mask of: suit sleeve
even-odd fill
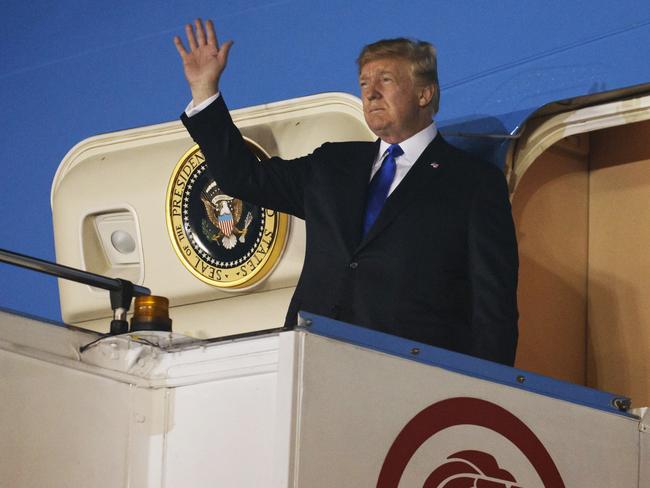
[[[514,364],[518,333],[517,288],[518,256],[515,232],[505,179],[502,173],[491,165],[472,202],[468,236],[469,265],[472,315],[471,319],[472,355],[509,365]]]
[[[310,162],[318,156],[312,155],[289,161],[274,157],[260,163],[248,147],[231,118],[222,96],[199,113],[191,117],[182,114],[181,119],[191,136],[201,149],[205,157],[210,172],[222,190],[231,196],[265,207],[304,218],[304,189],[310,174]]]

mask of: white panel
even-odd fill
[[[129,433],[129,406],[131,402],[131,391],[128,385],[43,361],[0,350],[0,370],[2,374],[0,387],[0,485],[13,488],[76,487],[112,488],[126,486],[127,476],[126,464]]]
[[[267,485],[278,488],[291,486],[295,444],[296,430],[295,432],[297,409],[296,390],[299,355],[298,339],[300,335],[293,332],[279,334],[279,354],[278,361],[276,417],[274,422],[275,438],[273,459],[274,475],[272,479],[272,483]]]
[[[276,412],[276,394],[277,374],[268,374],[243,377],[176,388],[170,399],[170,423],[166,441],[165,464],[165,486],[202,486],[252,488],[268,486],[273,474],[274,425]]]
[[[650,487],[650,409],[645,408],[643,417],[639,427],[640,433],[639,469],[639,481],[638,488],[645,488]]]
[[[391,445],[405,425],[419,412],[441,400],[457,397],[470,397],[484,400],[501,407],[524,423],[543,444],[557,467],[567,487],[589,487],[636,486],[638,475],[637,469],[638,424],[635,420],[458,374],[437,368],[307,334],[305,343],[300,415],[298,476],[295,486],[313,488],[330,486],[353,487],[374,485]],[[446,457],[463,450],[479,450],[492,455],[502,469],[508,470],[523,487],[543,486],[531,463],[514,444],[502,435],[486,428],[466,425],[445,429],[422,444],[412,457],[404,473],[400,487],[421,486],[434,470],[447,462]]]
[[[106,337],[80,354],[79,346],[89,343],[98,336],[2,312],[0,312],[0,333],[0,486],[22,487],[131,487],[224,486],[228,487],[285,486],[289,471],[292,422],[294,371],[294,333],[275,334],[218,343],[198,343],[187,338],[159,333],[144,334],[148,341],[171,341],[172,350],[158,348],[128,336]]]
[[[486,402],[470,413],[483,420],[507,416],[510,427],[516,424],[541,445],[559,471],[565,487],[647,486],[650,445],[644,422],[466,376],[302,332],[288,332],[219,343],[201,343],[174,336],[172,350],[159,349],[127,337],[106,338],[79,356],[78,348],[94,336],[2,312],[0,316],[0,486],[22,487],[137,487],[154,488],[185,486],[248,487],[350,487],[375,486],[390,448],[400,432],[420,411],[449,398],[470,397],[469,403]],[[550,484],[534,466],[530,451],[503,430],[466,422],[448,425],[435,434],[425,434],[430,424],[419,425],[414,435],[424,434],[406,460],[398,487],[419,486],[453,455],[466,450],[483,451],[514,477],[516,485],[532,488]],[[447,410],[427,422],[458,413]]]
[[[133,387],[132,392],[132,404],[129,408],[130,412],[129,424],[130,422],[129,443],[126,462],[128,470],[128,482],[124,487],[163,488],[163,477],[164,441],[169,426],[168,419],[168,398],[170,389],[154,389]]]

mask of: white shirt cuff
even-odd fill
[[[190,101],[185,110],[186,117],[191,117],[199,113],[213,102],[220,96],[220,92],[217,92],[216,94],[208,98],[196,106],[194,106],[194,101],[192,100]]]

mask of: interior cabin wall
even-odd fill
[[[590,178],[588,316],[587,385],[630,396],[635,406],[650,406],[650,175],[650,122],[646,121],[593,132],[590,136]]]
[[[520,334],[516,363],[518,367],[575,383],[584,384],[586,379],[586,357],[588,214],[589,179],[588,174],[588,136],[575,136],[558,142],[541,155],[523,176],[517,187],[512,201],[513,215],[517,230],[520,264],[518,297],[520,316]]]
[[[641,122],[574,136],[559,141],[543,153],[524,174],[515,191],[512,202],[519,243],[520,265],[519,279],[520,339],[516,365],[527,370],[631,397],[635,406],[650,406],[650,298],[650,191],[650,122]]]

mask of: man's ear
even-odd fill
[[[435,93],[435,89],[434,85],[427,85],[420,87],[418,94],[418,102],[420,107],[425,107],[429,105],[432,101],[433,97]]]

